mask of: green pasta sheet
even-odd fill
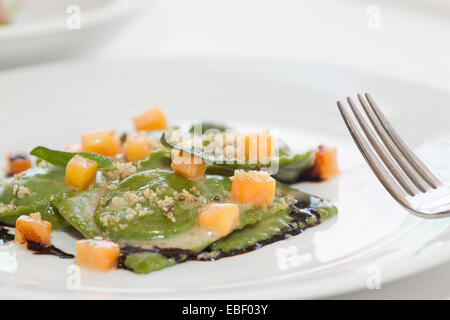
[[[64,178],[64,168],[52,167],[43,168],[39,167],[35,167],[27,170],[12,178],[5,180],[7,186],[0,188],[0,202],[4,207],[0,215],[0,222],[4,224],[15,225],[16,219],[22,215],[27,215],[36,212],[40,212],[43,219],[52,222],[52,229],[58,229],[69,228],[70,224],[65,221],[59,214],[52,201],[56,196],[64,193],[70,191],[70,188],[65,185]],[[20,187],[27,193],[20,195]]]

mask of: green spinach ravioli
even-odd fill
[[[28,243],[28,248],[56,248],[45,238],[50,230],[77,231],[83,239],[76,242],[76,264],[103,272],[117,267],[144,274],[190,260],[209,261],[258,249],[265,245],[294,236],[336,215],[337,208],[327,200],[301,192],[289,185],[303,181],[322,181],[334,178],[338,174],[335,148],[322,146],[302,153],[294,153],[289,147],[266,132],[254,134],[241,133],[222,124],[204,123],[196,124],[189,130],[183,131],[183,139],[170,139],[175,128],[167,126],[164,114],[158,107],[132,119],[138,132],[124,134],[118,139],[114,131],[102,130],[83,134],[80,143],[70,145],[63,151],[37,147],[29,153],[36,157],[36,165],[28,165],[28,155],[9,157],[9,171],[0,188],[0,224],[16,228],[16,243]],[[251,154],[252,140],[257,152]],[[232,137],[231,144],[226,138],[227,133]],[[13,238],[9,235],[2,238],[9,241]],[[241,151],[243,162],[237,156]],[[271,171],[275,163],[277,170]],[[263,156],[261,150],[268,152]]]

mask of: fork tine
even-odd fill
[[[339,110],[346,125],[348,129],[360,151],[375,174],[379,180],[393,197],[398,201],[404,203],[406,197],[406,193],[394,179],[382,164],[370,147],[367,141],[363,137],[357,127],[357,126],[353,120],[349,115],[345,108],[339,100],[337,103]]]
[[[411,197],[418,193],[418,189],[411,183],[405,173],[399,169],[395,162],[392,158],[386,151],[382,145],[378,140],[366,121],[358,108],[350,97],[348,97],[347,100],[360,126],[363,130],[365,134],[372,146],[375,150],[379,157],[394,177]]]
[[[357,94],[359,100],[367,116],[386,147],[397,163],[421,192],[426,192],[430,188],[426,182],[422,178],[418,173],[409,163],[400,152],[384,130],[378,119],[361,94]]]
[[[422,161],[415,155],[401,138],[381,111],[371,96],[367,92],[365,95],[371,107],[384,129],[400,151],[407,160],[417,171],[428,184],[434,189],[441,185],[442,185],[442,181],[434,175]]]

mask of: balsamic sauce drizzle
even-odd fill
[[[74,255],[65,252],[59,249],[52,245],[47,246],[42,244],[30,241],[27,241],[27,249],[28,249],[34,252],[34,254],[53,255],[63,259],[70,259],[74,258]],[[5,244],[9,242],[14,240],[14,235],[9,233],[9,230],[3,227],[0,227],[0,245]]]
[[[14,235],[9,233],[9,230],[5,228],[1,227],[0,228],[0,245],[3,244],[5,244],[13,240],[14,240]]]
[[[52,245],[47,246],[42,244],[30,241],[27,241],[27,248],[32,251],[33,251],[34,254],[45,255],[53,255],[63,259],[73,259],[74,255],[65,252],[59,249]]]

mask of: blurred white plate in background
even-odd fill
[[[11,23],[5,26],[0,26],[0,68],[16,66],[26,63],[40,62],[74,54],[102,43],[110,37],[117,33],[121,25],[138,9],[148,4],[151,0],[17,0],[18,9],[13,15]],[[79,13],[80,28],[76,27]]]
[[[101,274],[81,269],[81,287],[76,291],[68,284],[73,278],[72,260],[62,260],[52,256],[37,256],[13,244],[0,247],[0,298],[7,298],[179,298],[183,299],[204,298],[236,299],[241,298],[321,298],[358,289],[373,288],[450,260],[450,219],[426,221],[409,214],[389,196],[363,160],[337,111],[336,100],[358,92],[370,92],[408,143],[448,181],[450,177],[450,148],[447,123],[450,116],[448,105],[450,94],[421,85],[332,66],[246,61],[171,60],[160,59],[143,62],[115,63],[88,62],[50,65],[5,72],[0,77],[1,114],[7,119],[0,128],[0,153],[30,149],[38,145],[60,147],[79,140],[81,132],[101,128],[115,128],[118,132],[131,128],[133,116],[158,103],[163,108],[171,122],[181,119],[207,119],[228,122],[236,127],[241,123],[279,130],[279,134],[295,149],[323,143],[338,147],[341,176],[327,183],[304,183],[297,185],[300,189],[332,199],[340,210],[337,217],[290,239],[272,244],[250,253],[211,262],[188,262],[146,275],[139,275],[123,270]],[[53,244],[65,251],[74,253],[74,235],[56,231],[52,236]],[[286,261],[279,255],[290,251]]]

